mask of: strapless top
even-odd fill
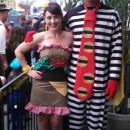
[[[67,67],[70,55],[70,53],[71,49],[63,46],[62,44],[55,44],[48,46],[44,46],[38,50],[40,54],[40,57],[38,61],[34,66],[35,71],[36,70],[38,70],[42,71],[43,74],[42,79],[45,81],[65,81],[66,79],[66,75],[67,77],[66,73],[68,73],[68,67]]]
[[[62,44],[51,44],[53,45],[45,46],[45,45],[38,49],[40,50],[38,50],[40,53],[40,59],[43,59],[44,57],[48,58],[50,62],[54,63],[61,62],[68,62],[70,55],[71,48],[68,48],[66,47]]]

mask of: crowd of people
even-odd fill
[[[15,78],[21,73],[22,73],[21,68],[18,64],[16,57],[14,53],[15,50],[19,44],[23,42],[27,33],[27,32],[35,30],[35,31],[39,31],[40,27],[44,27],[39,23],[40,26],[36,28],[36,26],[30,18],[27,18],[23,15],[18,16],[18,19],[17,19],[19,23],[15,23],[14,21],[8,21],[8,13],[10,10],[11,9],[7,8],[5,4],[0,4],[0,47],[0,88],[4,85],[9,82]],[[24,111],[25,101],[26,94],[24,93],[24,89],[27,83],[27,82],[22,85],[16,90],[13,90],[9,95],[9,103],[11,119],[10,118],[11,125],[12,123],[11,127],[12,130],[23,130],[23,125],[22,120]],[[35,55],[37,54],[38,56],[38,53],[36,53],[35,49],[34,49],[27,53],[26,54],[26,58],[28,62],[29,65],[31,65],[34,57],[34,53]],[[17,123],[18,120],[18,124],[19,122],[18,128],[16,127]],[[17,118],[18,112],[20,113],[18,117]],[[1,126],[0,124],[0,129],[2,129]],[[12,124],[13,121],[15,123],[13,124]],[[5,103],[5,99],[4,97],[4,101]]]
[[[22,71],[32,79],[32,84],[30,102],[25,107],[25,109],[38,115],[38,130],[63,130],[63,122],[64,116],[68,115],[68,130],[83,130],[84,123],[88,130],[106,130],[107,124],[107,102],[114,97],[118,88],[118,81],[120,76],[122,55],[122,35],[121,20],[117,10],[104,4],[101,0],[85,0],[83,4],[68,11],[66,15],[63,18],[61,7],[55,2],[50,2],[43,12],[44,22],[44,27],[40,24],[43,19],[42,17],[34,26],[30,18],[26,20],[24,16],[19,16],[20,25],[14,26],[16,25],[11,26],[10,35],[8,34],[6,30],[8,14],[9,9],[4,4],[0,6],[0,31],[0,49],[0,53],[3,69],[6,75],[0,75],[7,77],[11,70],[8,69],[11,61],[15,58],[19,59]],[[31,63],[31,51],[36,59],[36,63]],[[30,66],[33,64],[33,68]]]
[[[27,18],[25,17],[27,16],[23,15],[18,16],[18,21],[19,23],[17,24],[13,21],[8,21],[8,13],[10,10],[10,9],[2,7],[2,6],[6,6],[3,4],[0,5],[1,21],[1,25],[3,24],[4,26],[5,28],[3,28],[3,26],[1,26],[0,27],[2,29],[1,32],[1,36],[0,40],[2,41],[0,45],[1,45],[0,49],[1,47],[0,55],[1,53],[0,58],[0,75],[2,75],[6,77],[7,79],[7,76],[9,73],[5,71],[11,70],[10,69],[9,65],[11,62],[15,57],[14,51],[15,49],[18,45],[19,44],[24,41],[25,35],[26,37],[27,32],[32,31],[37,31],[44,30],[44,26],[43,23],[41,23],[43,20],[43,18],[40,18],[36,21],[38,22],[33,23],[33,20],[31,18]],[[2,48],[3,49],[6,47],[5,51],[6,55],[3,54],[3,52]],[[21,36],[21,39],[18,38]],[[27,60],[30,62],[32,61]],[[2,30],[4,29],[4,31]],[[5,57],[7,58],[4,58]],[[7,63],[9,64],[6,64]]]

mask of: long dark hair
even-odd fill
[[[52,14],[57,15],[61,15],[62,16],[63,15],[62,12],[61,8],[59,4],[55,2],[49,2],[47,7],[46,7],[43,14],[44,17],[47,11],[51,13]]]
[[[24,27],[17,25],[16,25],[12,28],[10,38],[9,37],[9,42],[7,44],[7,48],[12,50],[13,52],[19,44],[23,42],[26,34]]]

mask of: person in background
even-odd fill
[[[5,25],[6,31],[6,53],[8,64],[10,62],[9,59],[13,60],[10,58],[14,57],[14,52],[9,54],[8,53],[10,52],[7,52],[8,49],[7,48],[11,49],[8,47],[7,46],[9,45],[9,41],[11,34],[12,29],[14,25],[11,21],[9,24],[6,20]],[[5,72],[5,77],[7,78],[10,71],[10,67],[8,67],[8,68]]]
[[[4,86],[6,82],[6,78],[4,76],[0,76],[0,88]],[[0,114],[0,129],[2,130],[4,128],[2,126],[3,120],[2,116],[4,115]],[[0,113],[4,112],[3,111],[3,108],[2,107],[3,103],[1,99],[0,100]]]
[[[9,24],[7,20],[4,24],[6,29],[6,44],[8,44],[11,33],[12,29],[14,25],[14,22],[12,21],[9,22]]]
[[[26,19],[24,15],[20,15],[19,17],[18,15],[18,20],[21,26],[24,27],[26,26],[26,22],[25,24],[26,20]]]
[[[25,30],[22,26],[16,25],[12,28],[11,34],[9,40],[9,42],[8,40],[6,47],[7,45],[6,50],[7,60],[9,64],[12,62],[15,57],[15,53],[14,52],[17,47],[20,43],[24,41],[26,33],[25,34]],[[7,77],[9,73],[10,73],[12,69],[9,67],[8,71],[6,73],[6,77]],[[30,60],[30,58],[27,59]]]
[[[25,23],[26,23],[27,29],[29,31],[33,31],[34,29],[33,30],[33,25],[32,20],[28,18]]]
[[[21,43],[16,49],[15,52],[16,56],[20,62],[24,73],[33,78],[32,85],[31,97],[30,101],[25,108],[30,111],[37,114],[38,116],[38,130],[63,130],[63,116],[69,114],[69,110],[66,103],[67,103],[67,98],[66,100],[67,92],[67,85],[66,81],[67,75],[67,66],[70,54],[71,49],[70,48],[72,45],[73,39],[73,35],[71,32],[62,30],[62,11],[59,5],[55,2],[50,2],[47,8],[45,8],[44,13],[45,20],[46,26],[46,31],[39,33],[37,33],[33,31],[28,33],[25,42]],[[25,61],[24,53],[37,46],[40,54],[40,57],[36,64],[34,65],[33,69],[28,65],[26,59]]]
[[[6,57],[6,29],[4,24],[7,20],[8,16],[8,12],[10,11],[9,7],[8,9],[5,4],[0,4],[0,70],[1,68],[0,72],[1,70],[1,75],[4,75],[5,72],[8,68],[8,63]]]
[[[40,31],[39,30],[41,27],[43,32],[44,28],[44,21],[43,23],[44,19],[43,17],[42,17],[38,19],[37,22],[34,23],[33,28],[36,32],[37,31],[42,32]]]
[[[33,25],[34,26],[35,22],[36,24],[39,18],[38,16],[34,16],[32,19]]]
[[[122,30],[121,28],[122,24],[119,14],[117,10],[111,7],[105,5],[99,0],[85,0],[83,5],[78,6],[70,11],[65,15],[64,20],[67,28],[72,31],[74,35],[74,39],[71,57],[70,60],[68,79],[68,103],[70,111],[69,118],[69,130],[82,130],[85,122],[88,126],[87,130],[106,130],[107,118],[107,101],[112,99],[115,95],[118,88],[118,82],[120,75],[122,56]]]
[[[15,24],[13,21],[9,21],[9,26],[8,26],[10,30],[10,32]]]
[[[25,88],[26,84],[27,86],[26,81],[21,85],[17,87],[19,88],[12,88],[12,90],[9,94],[9,104],[10,110],[11,126],[11,130],[23,130],[23,121],[25,114],[25,108],[24,110],[26,99],[26,86]],[[7,83],[9,82],[15,78],[22,73],[22,71],[20,63],[17,58],[14,58],[10,63],[11,72],[9,74],[7,78]]]
[[[38,20],[33,24],[33,29],[38,32],[42,32],[47,30],[45,30],[45,25],[44,18],[42,17],[44,17],[42,13],[40,18],[34,18]],[[37,47],[36,47],[32,49],[32,62],[34,65],[35,61],[37,61],[39,57],[39,53],[37,51]]]
[[[18,20],[20,24],[20,26],[24,27],[26,33],[26,35],[29,30],[30,32],[30,26],[29,28],[26,24],[26,17],[24,15],[20,15],[18,18]]]
[[[9,24],[7,20],[4,24],[6,29],[6,44],[8,42],[10,35],[11,32],[9,28]]]
[[[38,55],[37,51],[38,50],[33,48],[31,51],[31,65],[34,65],[36,62],[36,53]],[[33,31],[34,29],[33,30],[33,25],[32,20],[28,18],[26,21],[26,27],[28,31]]]

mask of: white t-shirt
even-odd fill
[[[0,21],[0,54],[5,54],[6,52],[6,29],[3,23]]]

